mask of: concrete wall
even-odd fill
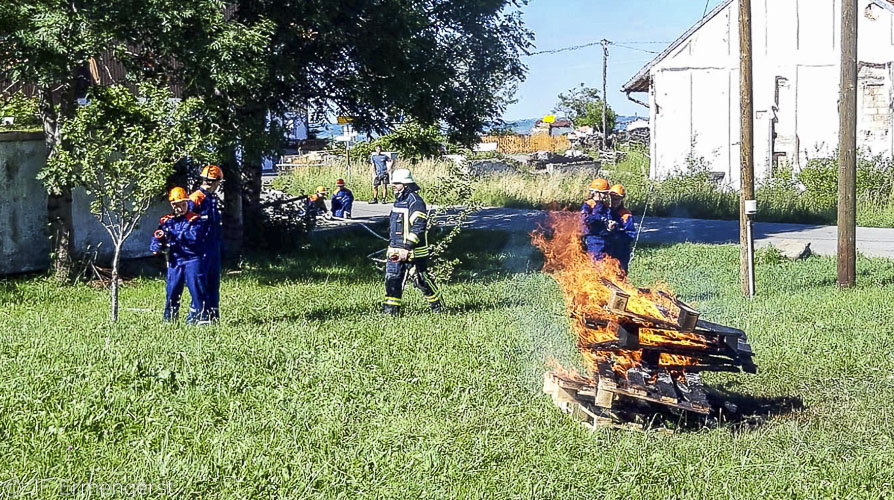
[[[47,196],[43,186],[35,177],[45,163],[45,146],[42,133],[0,133],[0,275],[11,274],[46,269],[49,265],[49,242],[47,228]]]
[[[47,229],[46,192],[41,182],[36,179],[36,175],[45,165],[46,149],[42,133],[0,133],[0,275],[48,269],[50,248]],[[73,193],[73,218],[75,230],[74,244],[77,252],[96,253],[99,263],[108,263],[113,255],[111,240],[105,230],[89,210],[90,199],[83,190],[79,189]],[[160,195],[159,200],[144,217],[141,224],[126,242],[121,255],[125,260],[151,255],[147,248],[160,217],[171,210],[164,197]]]
[[[752,2],[753,20],[755,168],[758,179],[769,176],[775,163],[787,163],[797,170],[804,167],[810,158],[831,155],[837,146],[840,48],[840,0],[758,0]],[[650,93],[651,109],[653,176],[662,178],[686,167],[689,158],[703,158],[733,188],[739,188],[739,70],[738,1],[733,1],[650,69],[652,88]],[[892,70],[894,59],[894,13],[868,0],[860,1],[859,56],[862,64],[859,87],[859,147],[877,154],[894,152],[894,124]]]

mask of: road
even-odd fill
[[[737,243],[739,239],[738,221],[653,217],[648,217],[641,233],[641,243],[670,243],[689,242],[719,244],[728,243]],[[837,250],[837,227],[831,226],[779,223],[755,223],[755,241],[758,248],[788,240],[811,244],[812,253],[822,255],[835,255]],[[486,208],[469,219],[471,227],[531,232],[545,217],[547,212],[538,210],[495,208]],[[858,227],[857,232],[858,251],[867,257],[879,257],[894,258],[894,229]],[[364,202],[355,202],[353,215],[358,222],[380,221],[389,215],[391,204],[370,205]]]

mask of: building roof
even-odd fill
[[[651,84],[651,77],[650,72],[652,68],[675,50],[687,40],[693,34],[728,7],[735,0],[725,0],[680,36],[655,58],[647,64],[622,87],[622,91],[629,93],[634,92],[648,92]],[[869,0],[873,3],[893,13],[894,13],[894,0]]]

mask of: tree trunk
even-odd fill
[[[119,267],[120,253],[123,242],[115,244],[115,248],[112,265],[112,273],[110,290],[111,310],[111,320],[114,322],[118,321],[119,303],[119,295],[118,297],[119,288],[118,284],[119,278]]]
[[[222,233],[223,239],[224,259],[230,264],[237,263],[241,257],[243,238],[242,182],[241,172],[235,154],[235,150],[231,150],[223,165],[225,173],[225,181],[223,185],[224,204],[222,216],[223,226]]]
[[[77,98],[85,94],[89,83],[89,70],[85,64],[73,70],[69,79],[58,85],[42,86],[37,89],[39,100],[38,107],[43,127],[47,152],[47,161],[57,149],[63,147],[61,123],[64,119],[72,116],[77,108]],[[47,207],[48,222],[50,230],[51,250],[54,262],[54,276],[57,281],[68,282],[73,278],[73,259],[75,254],[71,188],[67,186],[48,196]]]
[[[260,207],[262,186],[262,158],[258,155],[248,152],[244,159],[242,174],[242,201],[244,236],[249,241],[255,241],[260,232],[259,230],[263,222],[261,206]]]

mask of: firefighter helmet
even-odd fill
[[[315,190],[316,193],[321,195],[326,194],[327,190],[328,189],[324,186],[320,185],[321,186],[317,186],[317,187]]]
[[[397,169],[392,172],[390,182],[392,184],[414,184],[415,182],[409,169]]]
[[[615,184],[609,189],[609,193],[620,197],[625,197],[626,195],[626,191],[625,187],[621,184]]]
[[[337,178],[336,185],[338,187],[342,187],[346,184],[345,183],[344,179],[339,178],[338,180]]]
[[[589,190],[595,191],[604,192],[609,190],[609,185],[607,180],[601,178],[597,178],[592,181],[589,186]]]
[[[186,192],[184,188],[180,187],[175,187],[170,190],[168,197],[169,202],[173,203],[185,201],[188,201],[189,199]]]
[[[210,164],[203,168],[200,177],[214,181],[219,180],[223,180],[223,173],[221,168],[216,165]]]

